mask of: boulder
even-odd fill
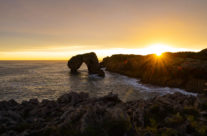
[[[72,73],[76,73],[78,69],[79,69],[83,62],[84,63],[87,65],[87,66],[89,74],[98,74],[100,76],[104,77],[105,75],[104,71],[102,69],[101,71],[100,63],[99,65],[98,59],[95,53],[93,52],[90,53],[82,54],[74,56],[68,61],[68,66],[71,70]]]
[[[190,135],[188,136],[196,135],[201,136],[207,134],[207,103],[206,105],[207,99],[206,95],[198,95],[198,97],[185,95],[180,93],[169,94],[162,96],[158,96],[154,98],[146,100],[141,100],[126,102],[127,103],[121,102],[116,94],[110,93],[104,97],[92,98],[86,93],[77,93],[73,92],[63,95],[56,100],[46,100],[39,101],[36,99],[31,99],[20,104],[13,100],[0,102],[0,106],[4,107],[0,109],[0,136],[20,136],[27,135],[34,136],[38,135],[57,136],[69,135],[78,136],[94,135],[113,136],[126,136],[149,135],[183,135],[181,136]]]

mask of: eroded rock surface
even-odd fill
[[[74,56],[68,61],[68,66],[71,70],[72,73],[78,72],[77,71],[80,67],[83,64],[81,63],[85,63],[87,66],[89,74],[98,74],[100,76],[104,77],[105,75],[104,71],[100,69],[100,65],[98,61],[98,59],[95,53],[93,52],[90,53],[82,54]]]
[[[196,97],[192,96],[188,96],[178,93],[172,95],[168,95],[156,97],[150,100],[141,100],[124,103],[120,101],[117,95],[111,93],[106,96],[99,98],[89,98],[87,93],[79,93],[70,92],[72,93],[65,94],[60,97],[56,101],[52,100],[44,100],[40,102],[36,99],[32,99],[28,101],[23,101],[21,104],[17,103],[13,100],[0,102],[0,135],[3,136],[59,136],[93,136],[97,135],[106,136],[136,136],[138,135],[143,136],[148,135],[152,136],[157,135],[175,136],[179,135],[186,136],[195,136],[193,135],[204,136],[207,134],[207,100],[206,96],[202,96]]]

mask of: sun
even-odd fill
[[[146,49],[146,53],[147,52],[150,54],[156,54],[157,56],[161,56],[162,54],[163,53],[168,51],[172,51],[172,48],[170,46],[163,44],[153,44],[148,47],[144,49]]]
[[[158,56],[161,56],[162,54],[160,51],[159,53],[154,53]]]

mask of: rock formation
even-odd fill
[[[162,86],[168,86],[172,87],[183,88],[188,91],[195,92],[207,93],[207,49],[205,49],[200,52],[188,52],[168,53],[164,53],[160,58],[155,55],[148,55],[144,56],[138,55],[112,55],[114,56],[104,58],[100,65],[107,67],[106,70],[118,73],[137,78],[140,78],[143,83],[149,83]]]
[[[202,50],[199,52],[199,53],[206,57],[207,57],[207,48]]]
[[[95,53],[94,52],[83,54],[82,54],[74,56],[68,61],[68,66],[71,70],[72,73],[78,72],[77,71],[80,67],[83,64],[81,63],[85,63],[87,66],[89,74],[98,74],[100,76],[104,77],[105,75],[104,71],[102,69],[101,71],[100,65],[98,61],[98,59]]]
[[[94,136],[98,135],[105,136],[152,136],[156,135],[171,136],[205,136],[207,133],[207,100],[206,96],[201,97],[187,96],[179,93],[156,97],[150,100],[140,100],[124,103],[120,101],[117,95],[112,94],[99,98],[90,98],[87,93],[81,93],[79,94],[73,92],[63,95],[56,100],[44,100],[40,102],[36,99],[32,99],[28,101],[24,101],[20,104],[13,100],[0,102],[0,135],[3,136],[67,136],[65,135],[74,136]]]

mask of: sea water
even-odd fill
[[[89,75],[88,72],[87,67],[84,63],[75,75],[70,73],[70,70],[67,66],[67,61],[0,61],[0,101],[13,99],[19,102],[33,98],[37,98],[41,101],[43,99],[57,99],[61,95],[65,93],[74,92],[84,92],[88,93],[90,97],[98,97],[106,95],[110,92],[117,94],[122,101],[129,101],[143,99],[148,99],[157,96],[178,92],[188,95],[195,95],[197,94],[187,92],[184,90],[176,88],[162,87],[144,84],[140,83],[139,79],[131,78],[118,74],[105,71],[105,78],[99,77],[96,75]]]

